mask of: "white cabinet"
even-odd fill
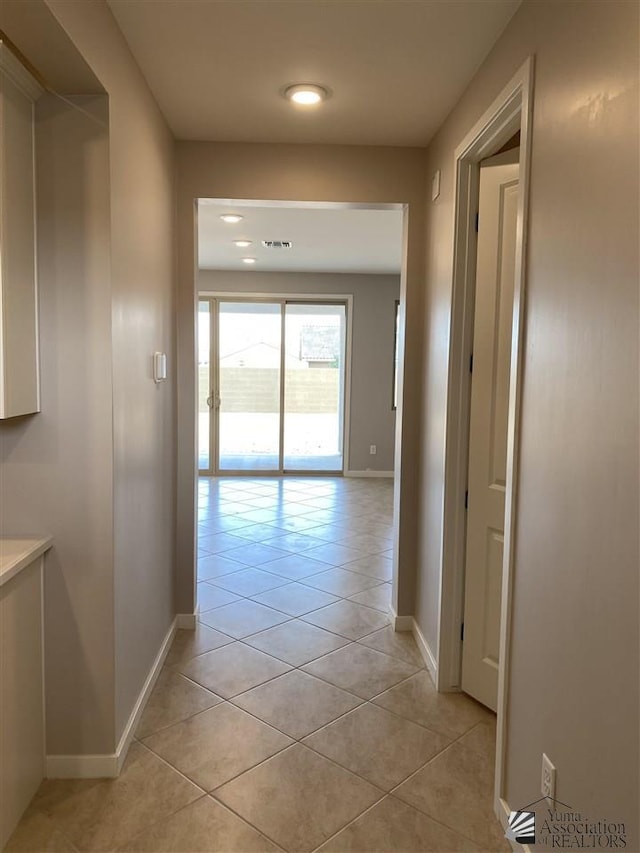
[[[40,86],[0,40],[0,419],[38,412],[40,408],[39,392],[35,190],[34,104],[42,92]]]
[[[53,542],[50,537],[30,537],[12,538],[0,537],[0,851],[5,844],[42,781],[45,768],[43,630],[43,577],[44,555]]]

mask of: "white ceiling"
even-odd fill
[[[204,269],[263,271],[399,274],[401,266],[402,246],[402,210],[328,209],[319,205],[300,207],[277,205],[252,206],[210,203],[200,200],[198,210],[199,268]],[[267,249],[262,247],[261,240],[291,240],[292,249]],[[237,224],[225,224],[219,217],[224,213],[239,213],[245,218]],[[254,242],[247,248],[237,248],[232,241],[237,239],[249,239]],[[257,258],[255,265],[245,265],[241,259],[246,256]]]
[[[424,146],[448,114],[522,0],[158,0],[109,0],[110,6],[177,139],[200,140]],[[279,95],[282,86],[298,82],[316,82],[330,87],[334,96],[316,109],[295,108]]]

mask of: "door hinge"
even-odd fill
[[[465,499],[464,503],[465,509],[468,509],[468,491],[469,490],[465,491]]]
[[[475,217],[475,230],[477,234],[479,231],[479,212],[476,212]]]
[[[469,366],[469,370],[471,374],[473,371],[473,353],[471,353],[470,355]]]
[[[465,622],[461,623],[461,632],[460,637],[461,641],[464,641],[464,623]]]

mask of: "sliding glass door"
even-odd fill
[[[284,452],[283,467],[287,470],[342,471],[343,447],[346,308],[344,304],[329,304],[287,303],[285,309],[284,432]]]
[[[308,471],[341,472],[343,467],[346,359],[346,304],[283,299],[245,300],[202,297],[199,304],[198,345],[199,470],[203,473],[274,473]]]
[[[218,301],[218,334],[219,342],[217,363],[219,396],[218,415],[218,470],[223,471],[280,471],[281,368],[282,321],[280,305],[266,302],[232,302]]]
[[[198,469],[202,472],[210,472],[214,464],[214,456],[212,451],[213,439],[213,395],[214,382],[213,373],[214,330],[212,319],[212,312],[213,306],[210,299],[199,300],[198,306],[197,325],[197,389]]]

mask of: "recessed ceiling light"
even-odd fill
[[[234,214],[224,214],[219,217],[225,222],[231,224],[237,223],[243,219],[242,215]]]
[[[247,240],[235,240],[233,242],[235,246],[241,248],[245,248],[251,245],[253,241]]]
[[[246,264],[255,264],[256,262],[256,258],[250,257],[244,257],[246,258],[242,258],[242,262]]]
[[[307,106],[311,106],[316,105],[328,98],[330,93],[327,88],[317,84],[296,84],[287,87],[283,93],[285,98],[298,105]]]

